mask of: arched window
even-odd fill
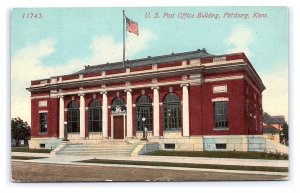
[[[99,100],[95,99],[90,103],[89,110],[89,132],[102,132],[102,110],[101,105]]]
[[[68,133],[73,132],[80,132],[80,118],[79,107],[78,103],[74,100],[75,101],[71,101],[68,106],[67,117],[67,131]]]
[[[112,103],[112,106],[111,107],[112,111],[116,111],[117,106],[118,107],[122,109],[120,110],[124,111],[126,108],[124,104],[124,100],[120,97],[118,97],[114,99]]]
[[[152,105],[150,97],[146,96],[148,95],[143,95],[137,100],[136,104],[136,108],[137,124],[137,130],[139,131],[143,131],[146,127],[148,131],[152,130]]]
[[[169,93],[164,99],[163,103],[163,107],[164,125],[164,130],[177,130],[181,129],[181,106],[180,99],[177,95],[173,93]]]

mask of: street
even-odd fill
[[[221,180],[234,181],[257,180],[279,180],[285,178],[286,176],[275,175],[247,174],[225,173],[217,172],[177,170],[161,169],[139,168],[118,167],[100,166],[90,166],[68,165],[35,163],[12,161],[12,179],[16,182],[83,182],[116,181],[217,181]]]

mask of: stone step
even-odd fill
[[[81,152],[79,153],[67,152],[62,155],[65,155],[80,156],[101,156],[105,155],[112,156],[110,155],[119,156],[129,156],[132,154],[130,153],[118,153],[114,154],[104,153],[98,153],[100,152],[96,153],[87,152],[85,153]]]
[[[134,147],[135,146],[123,147],[84,147],[80,146],[82,147],[67,147],[67,149],[109,149],[113,150],[116,149],[133,149]]]
[[[129,147],[133,147],[133,145],[67,145],[67,148],[118,148],[127,147],[125,148]]]
[[[102,149],[98,150],[100,149],[85,150],[77,150],[71,149],[67,149],[62,151],[63,152],[111,152],[111,153],[123,151],[121,152],[131,152],[134,150],[130,149],[129,150],[127,149],[112,150]]]
[[[130,151],[134,149],[134,147],[126,148],[122,147],[124,148],[65,148],[65,149],[77,151],[82,151],[91,150],[106,151],[122,150]]]
[[[80,149],[76,148],[78,149],[72,148],[67,148],[62,151],[110,151],[112,152],[117,151],[121,151],[119,150],[124,151],[131,151],[134,149],[130,148],[124,148],[114,149],[110,149],[102,148],[104,149],[96,148],[92,148]]]
[[[84,155],[112,155],[117,155],[130,156],[132,151],[133,151],[138,144],[136,143],[131,144],[124,141],[116,141],[118,142],[112,141],[102,141],[102,142],[98,144],[92,143],[80,143],[68,144],[64,150],[63,150],[58,154],[65,155],[79,155],[77,156]]]
[[[107,140],[109,141],[103,140],[102,141],[96,140],[78,140],[74,141],[70,140],[69,143],[70,144],[74,145],[73,144],[77,145],[75,144],[91,145],[100,145],[104,144],[115,145],[119,144],[121,145],[125,145],[130,144],[128,145],[132,144],[128,142],[123,140],[121,141],[111,141]]]
[[[125,153],[129,154],[132,152],[124,151],[117,151],[113,152],[107,151],[83,151],[85,152],[81,151],[79,152],[77,151],[65,151],[61,153],[63,154],[67,154],[65,153],[74,154],[83,154],[81,153],[86,154],[92,154],[96,153],[97,155],[97,153],[102,154],[109,154],[113,155],[123,153],[121,154]]]

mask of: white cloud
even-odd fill
[[[43,66],[41,62],[42,58],[49,56],[54,52],[54,41],[50,39],[46,39],[39,42],[38,44],[30,45],[20,50],[12,57],[11,62],[11,114],[13,118],[18,116],[22,117],[26,121],[30,122],[30,93],[24,89],[29,86],[30,80],[35,79],[41,78],[41,76],[45,76],[45,72],[47,72]]]
[[[123,43],[121,42],[117,42],[110,36],[103,36],[105,37],[100,37],[94,38],[90,46],[90,48],[93,52],[93,56],[87,59],[86,63],[92,65],[99,63],[114,62],[121,61],[123,56]],[[141,30],[139,36],[137,36],[134,34],[127,33],[126,44],[126,58],[133,59],[135,58],[133,58],[136,53],[144,50],[147,49],[147,43],[155,38],[152,32],[148,30]]]
[[[263,93],[263,110],[271,115],[285,115],[287,121],[288,119],[288,66],[287,64],[283,65],[282,64],[280,65],[274,65],[273,69],[269,73],[262,76],[263,83],[265,84],[266,88],[266,89]]]
[[[92,65],[109,62],[120,61],[122,60],[122,42],[118,42],[108,35],[104,37],[98,37],[94,38],[90,45],[91,55],[83,59],[73,59],[68,61],[67,63],[54,66],[47,66],[41,61],[46,57],[51,57],[51,55],[55,54],[55,42],[53,39],[47,38],[38,42],[38,43],[29,45],[14,53],[11,60],[11,117],[20,117],[30,123],[30,93],[24,89],[29,87],[31,80],[46,78],[53,76],[65,74],[69,74],[82,69],[86,65]],[[147,30],[141,30],[138,37],[132,34],[128,34],[127,41],[127,57],[133,57],[137,53],[147,48],[148,42],[155,38],[151,32]]]
[[[230,48],[227,50],[229,53],[242,52],[246,53],[247,56],[251,56],[251,52],[250,51],[249,46],[255,39],[255,38],[251,29],[247,27],[242,26],[233,29],[230,35],[225,40],[225,44]]]

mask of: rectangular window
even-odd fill
[[[226,149],[227,147],[227,145],[225,144],[216,144],[216,149]]]
[[[214,114],[215,128],[217,129],[228,128],[228,102],[226,101],[218,101],[214,102]]]
[[[175,149],[175,144],[164,144],[165,149]]]
[[[47,113],[40,113],[40,132],[42,133],[46,133],[47,131]]]
[[[39,146],[41,149],[45,149],[45,144],[39,144]]]

